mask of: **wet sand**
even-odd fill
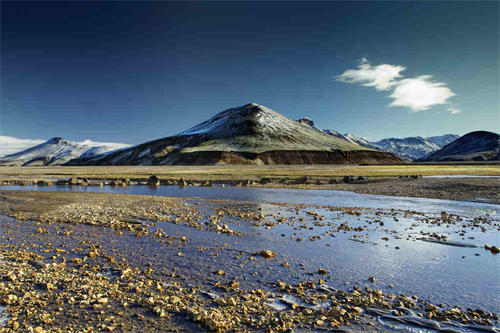
[[[435,295],[413,295],[412,276],[390,279],[366,261],[364,271],[342,265],[346,252],[361,260],[364,252],[374,257],[382,249],[379,265],[383,265],[384,258],[408,252],[408,257],[423,256],[430,250],[432,256],[446,248],[455,249],[447,254],[450,259],[476,268],[485,266],[496,258],[493,253],[482,248],[484,242],[494,241],[498,236],[499,220],[483,217],[469,218],[446,214],[428,215],[415,212],[370,210],[337,207],[255,203],[112,194],[0,191],[0,207],[5,215],[0,222],[2,229],[2,245],[0,255],[0,297],[9,315],[7,326],[0,330],[26,331],[30,326],[36,331],[64,331],[69,327],[75,330],[122,331],[276,330],[294,329],[313,330],[352,329],[356,331],[393,331],[395,323],[426,328],[447,327],[452,321],[465,331],[473,329],[469,325],[498,325],[495,302],[480,305],[477,300],[468,304],[466,298],[444,298],[454,293],[453,288],[438,287]],[[446,244],[463,238],[481,248],[454,247]],[[327,250],[332,251],[330,259],[313,260]],[[475,304],[484,310],[467,310]],[[435,241],[417,243],[421,238]],[[391,259],[386,262],[392,265],[398,261]],[[438,264],[446,269],[446,261]],[[487,284],[476,279],[477,284]]]

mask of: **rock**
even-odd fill
[[[329,182],[329,184],[338,184],[338,181],[335,179],[331,179]]]
[[[201,186],[206,187],[211,187],[213,186],[211,182],[210,181],[207,181],[203,182]]]
[[[147,185],[152,186],[159,186],[160,184],[160,180],[157,176],[153,175],[148,179]]]
[[[494,246],[493,245],[490,249],[490,251],[494,254],[496,254],[500,252],[500,249],[498,247]]]
[[[181,178],[181,180],[180,178],[177,184],[179,184],[177,185],[183,187],[188,185],[184,179],[185,178]]]
[[[46,180],[41,180],[37,181],[36,185],[41,186],[52,186],[54,183],[52,181]]]
[[[271,179],[269,178],[263,178],[260,180],[260,184],[263,185],[265,185],[271,183]]]
[[[343,182],[346,183],[352,183],[354,181],[354,177],[352,176],[344,176],[343,178]]]
[[[432,312],[438,310],[437,306],[430,304],[426,304],[425,307],[425,311],[428,312]]]
[[[307,182],[308,178],[305,176],[300,178],[299,178],[294,181],[293,180],[293,184],[305,184]]]
[[[360,176],[355,180],[362,181],[366,179],[366,178],[362,176]]]
[[[273,252],[269,250],[262,250],[261,252],[260,250],[260,255],[264,257],[265,258],[272,258],[276,256],[276,253]]]
[[[328,271],[324,269],[318,269],[317,273],[321,275],[324,275],[328,273]]]
[[[110,185],[113,186],[121,186],[123,182],[121,181],[123,180],[114,180],[110,182]]]
[[[373,277],[369,277],[368,280],[369,281],[373,283],[375,282],[375,278]]]
[[[70,178],[67,182],[68,185],[77,185],[81,184],[81,181],[80,181],[73,177],[74,178]]]

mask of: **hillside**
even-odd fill
[[[73,159],[81,157],[91,157],[114,150],[115,148],[108,146],[100,146],[84,145],[69,141],[59,137],[55,137],[43,143],[14,154],[11,154],[0,158],[0,166],[24,166],[61,165]]]
[[[484,131],[475,131],[467,134],[426,157],[417,161],[496,161],[500,161],[500,136],[496,133]]]
[[[349,133],[343,134],[334,130],[323,130],[316,126],[312,120],[306,117],[296,121],[306,124],[317,130],[363,147],[388,152],[406,161],[411,161],[420,158],[422,158],[438,150],[447,144],[457,139],[460,136],[453,134],[447,134],[440,136],[434,136],[425,138],[421,137],[392,138],[388,138],[375,142],[371,142],[365,139]]]
[[[362,147],[319,131],[306,124],[292,120],[268,108],[254,103],[229,109],[219,113],[210,119],[176,135],[144,143],[135,147],[106,155],[72,160],[67,165],[200,165],[223,164],[331,164],[384,164],[403,163],[400,159],[386,153]]]

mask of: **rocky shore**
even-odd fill
[[[284,331],[298,329],[324,331],[345,330],[349,327],[355,331],[391,331],[390,327],[380,325],[377,319],[428,329],[450,329],[458,326],[466,331],[480,324],[481,329],[495,331],[498,320],[497,314],[482,309],[471,309],[429,301],[411,293],[396,293],[397,286],[382,286],[377,277],[367,274],[358,285],[335,285],[335,275],[331,268],[297,263],[278,252],[256,247],[251,250],[232,249],[233,239],[247,239],[247,231],[255,227],[260,234],[270,233],[275,228],[286,226],[291,230],[319,230],[314,236],[292,236],[287,247],[304,242],[322,242],[323,237],[347,234],[354,240],[366,243],[380,231],[394,238],[394,231],[385,231],[384,220],[414,219],[414,224],[421,224],[427,231],[407,236],[413,239],[429,239],[445,243],[448,236],[436,233],[437,226],[459,227],[464,235],[481,228],[485,233],[494,232],[499,226],[498,220],[482,218],[467,218],[443,213],[436,216],[427,216],[418,212],[366,211],[362,209],[279,204],[256,207],[241,203],[213,200],[194,200],[176,198],[112,194],[0,191],[0,207],[2,212],[11,217],[0,220],[3,232],[0,250],[0,306],[6,309],[5,325],[0,327],[0,332],[65,332],[69,329],[73,331],[133,332],[190,331]],[[494,256],[498,244],[488,244],[482,251],[483,255]],[[161,250],[161,256],[150,250],[147,245]],[[199,241],[193,231],[206,233]],[[356,224],[361,216],[366,222],[361,226]],[[216,235],[227,242],[221,245]],[[329,211],[335,219],[325,217]]]
[[[205,177],[198,179],[192,177],[186,178],[165,178],[154,176],[147,178],[140,178],[92,179],[76,177],[56,180],[47,178],[0,178],[0,185],[22,185],[50,186],[59,185],[84,186],[200,186],[208,187],[219,186],[258,187],[327,190],[351,191],[356,193],[410,197],[418,197],[465,201],[477,201],[495,204],[500,204],[500,178],[490,177],[466,178],[427,178],[417,175],[413,175],[394,177],[379,177],[357,176],[327,177],[310,176],[296,177],[254,177],[243,180],[235,180],[231,178],[220,178],[212,179]]]

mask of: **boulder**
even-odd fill
[[[82,182],[81,181],[76,179],[76,178],[73,177],[73,178],[68,179],[67,184],[70,185],[78,185]]]
[[[294,181],[293,180],[293,184],[305,184],[307,182],[308,178],[305,176],[300,178],[299,178]]]
[[[265,185],[271,183],[271,179],[269,178],[263,178],[260,180],[260,184],[263,185]]]
[[[179,186],[183,187],[188,185],[186,181],[185,182],[184,178],[181,178],[180,180],[179,178],[178,185]]]
[[[347,176],[343,177],[343,182],[346,183],[352,183],[354,181],[354,177],[352,176]]]
[[[152,175],[148,180],[147,185],[152,186],[158,186],[160,185],[160,181],[158,177],[154,175]]]

